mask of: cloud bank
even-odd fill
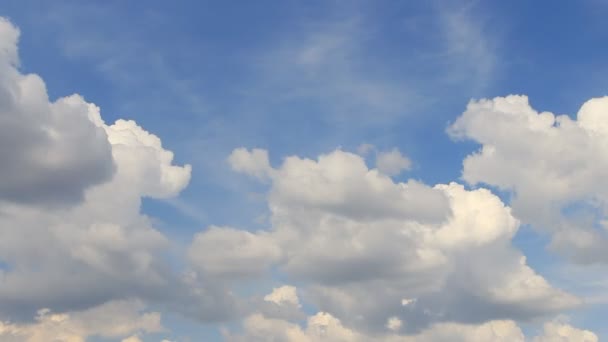
[[[195,234],[175,266],[165,255],[178,243],[155,228],[154,219],[142,213],[142,198],[164,199],[178,196],[190,183],[191,165],[175,165],[173,153],[163,146],[161,139],[131,120],[103,121],[100,108],[76,94],[51,101],[40,76],[20,72],[17,44],[20,31],[6,19],[0,19],[0,303],[0,339],[8,341],[83,341],[96,336],[132,342],[144,340],[145,334],[165,332],[161,314],[176,313],[201,322],[236,322],[237,329],[222,329],[227,341],[492,341],[598,341],[595,333],[550,319],[580,307],[584,300],[552,283],[533,268],[512,242],[522,224],[531,224],[552,237],[550,248],[580,263],[605,263],[605,216],[607,192],[603,185],[608,126],[603,117],[608,110],[608,98],[593,99],[582,106],[576,119],[533,110],[524,95],[473,101],[447,131],[455,139],[473,139],[482,149],[464,159],[463,179],[468,186],[454,182],[430,185],[416,179],[394,180],[413,165],[398,149],[376,153],[375,166],[369,166],[361,155],[337,149],[310,159],[292,154],[273,167],[267,150],[237,148],[226,158],[232,169],[268,186],[265,198],[270,218],[265,229],[251,230],[227,226],[211,226]],[[321,46],[301,53],[301,64],[316,64],[325,52]],[[520,323],[547,321],[539,333],[525,337]],[[491,190],[511,191],[514,199],[507,204]],[[267,293],[260,289],[277,282],[277,275],[295,285],[279,284]]]

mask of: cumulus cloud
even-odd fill
[[[259,314],[255,314],[246,318],[244,322],[244,327],[245,333],[242,335],[233,335],[226,333],[224,337],[226,341],[236,342],[243,341],[266,341],[270,340],[289,342],[336,341],[353,341],[364,340],[357,334],[342,326],[339,320],[326,313],[322,312],[308,318],[306,328],[303,329],[297,324],[278,319],[271,319]]]
[[[277,263],[282,271],[304,283],[308,300],[322,311],[330,313],[349,327],[355,326],[366,331],[385,331],[390,321],[390,330],[414,332],[439,322],[479,323],[493,319],[526,319],[559,312],[577,305],[578,299],[552,286],[527,265],[525,257],[509,244],[520,224],[499,198],[486,189],[468,190],[456,183],[431,187],[412,181],[398,183],[374,169],[369,169],[360,156],[337,150],[313,160],[290,156],[273,173],[268,198],[272,229],[255,234],[273,239],[284,255]]]
[[[244,148],[237,148],[229,155],[228,161],[233,170],[245,173],[257,178],[262,179],[269,177],[272,172],[267,151],[262,149],[253,149],[250,151]]]
[[[568,324],[556,322],[548,322],[544,324],[542,335],[536,336],[531,342],[596,342],[599,340],[597,335],[590,331],[576,328]]]
[[[298,307],[301,307],[297,293],[297,289],[292,286],[285,285],[277,288],[274,288],[272,292],[264,297],[264,300],[267,301],[272,302],[278,305],[288,304],[289,305],[294,305]]]
[[[0,201],[5,201],[51,205],[76,203],[81,200],[86,189],[109,180],[114,172],[114,166],[111,149],[106,132],[93,117],[98,115],[98,108],[86,102],[78,95],[61,98],[53,102],[49,100],[44,81],[36,74],[22,74],[18,69],[19,60],[17,50],[19,31],[6,19],[0,17],[0,175]]]
[[[522,342],[526,341],[539,342],[598,342],[597,336],[591,331],[578,329],[569,325],[559,324],[551,322],[545,324],[544,330],[541,335],[527,338],[517,323],[511,320],[495,320],[476,325],[452,323],[442,323],[436,324],[416,334],[406,335],[388,332],[370,335],[352,328],[345,327],[337,318],[326,312],[319,312],[307,318],[305,326],[290,321],[268,318],[261,314],[254,314],[246,318],[243,323],[243,332],[239,334],[224,332],[225,340],[231,342],[254,341],[309,342],[317,341],[340,342],[358,342],[371,341],[394,342],[460,342],[485,341]]]
[[[251,306],[250,311],[258,313],[268,318],[275,319],[280,319],[292,321],[300,321],[306,318],[306,315],[303,311],[297,288],[289,285],[284,285],[279,287],[273,288],[272,292],[264,296],[262,301],[257,301]]]
[[[172,165],[172,153],[163,149],[158,138],[148,133],[134,123],[120,120],[112,125],[105,125],[98,114],[95,118],[106,132],[116,167],[116,172],[110,181],[85,190],[83,202],[68,208],[60,209],[39,208],[22,205],[6,204],[1,207],[4,214],[0,219],[0,233],[2,237],[0,259],[11,268],[4,273],[0,285],[0,311],[16,314],[23,311],[26,317],[41,307],[49,307],[55,310],[82,309],[114,298],[149,293],[169,284],[172,276],[165,268],[159,254],[167,245],[167,239],[159,232],[153,229],[150,218],[140,214],[141,197],[146,196],[158,198],[174,196],[188,184],[191,168]]]
[[[604,182],[608,159],[603,156],[608,142],[608,97],[591,99],[581,107],[575,119],[565,115],[558,115],[548,112],[539,112],[531,107],[526,96],[511,96],[469,102],[465,112],[449,127],[448,132],[454,139],[472,139],[481,145],[480,150],[470,155],[464,160],[462,178],[470,184],[488,184],[513,193],[512,207],[517,217],[553,234],[552,248],[578,262],[607,262],[608,236],[601,223],[605,216],[608,192]]]
[[[392,176],[397,175],[404,171],[409,170],[411,166],[411,161],[406,157],[402,155],[398,149],[395,148],[390,151],[378,153],[376,157],[376,166],[379,171],[387,175]]]
[[[169,198],[177,195],[190,183],[191,165],[174,165],[172,152],[164,148],[160,139],[130,120],[118,120],[112,124],[105,124],[98,107],[75,94],[49,103],[43,81],[38,76],[20,74],[18,70],[17,40],[18,30],[3,18],[0,24],[0,155],[3,160],[0,164],[0,257],[0,319],[26,323],[42,308],[48,308],[58,315],[71,312],[79,312],[120,299],[137,298],[202,320],[217,319],[231,315],[236,310],[233,296],[221,287],[208,287],[198,278],[189,274],[181,275],[168,265],[163,255],[170,244],[169,240],[154,228],[153,220],[141,212],[142,197]],[[60,206],[49,205],[50,201],[64,204]]]
[[[2,341],[37,342],[57,341],[64,342],[84,342],[89,337],[96,336],[110,338],[121,338],[137,332],[149,333],[164,331],[160,321],[160,312],[142,312],[145,308],[141,302],[130,300],[108,302],[100,306],[83,311],[56,314],[47,309],[43,309],[39,311],[33,323],[22,324],[6,322],[0,322],[0,335]],[[137,341],[130,337],[122,341]]]
[[[317,160],[305,159],[294,156],[286,158],[280,169],[276,170],[270,195],[270,209],[276,212],[275,203],[281,207],[308,210],[313,212],[326,210],[343,217],[353,217],[363,220],[372,220],[380,218],[409,218],[432,222],[442,221],[449,211],[447,200],[442,192],[413,180],[396,184],[388,177],[368,167],[360,156],[338,150],[328,154],[320,155]]]

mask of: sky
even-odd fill
[[[602,1],[315,1],[75,1],[7,0],[0,2],[0,341],[128,342],[249,341],[403,341],[408,342],[471,341],[590,342],[608,339],[608,197],[608,64],[608,4]]]

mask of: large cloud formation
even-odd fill
[[[527,319],[555,313],[574,307],[580,302],[577,298],[553,287],[526,264],[526,258],[509,243],[519,227],[519,223],[500,199],[486,189],[468,190],[456,183],[428,186],[412,180],[405,183],[397,183],[376,169],[369,169],[361,156],[338,150],[321,156],[316,160],[288,157],[278,169],[270,168],[265,152],[251,151],[247,156],[242,149],[237,149],[229,159],[235,169],[258,178],[262,169],[271,180],[271,189],[268,197],[272,229],[255,233],[243,232],[238,236],[233,229],[216,228],[200,234],[196,239],[214,241],[221,234],[223,243],[208,243],[204,252],[217,258],[231,260],[227,268],[234,271],[230,265],[246,263],[254,254],[259,266],[275,264],[290,277],[301,283],[306,299],[321,311],[330,313],[349,327],[358,327],[373,335],[388,329],[400,333],[413,333],[439,322],[481,323],[495,319]],[[280,249],[280,255],[259,253],[263,244],[266,251]],[[224,248],[227,239],[243,247]],[[250,167],[242,167],[242,160],[249,160]]]
[[[376,156],[376,167],[369,168],[362,156],[338,150],[310,159],[290,156],[278,167],[271,167],[267,150],[238,148],[228,158],[233,168],[269,185],[268,204],[270,219],[268,230],[250,231],[216,225],[195,235],[185,255],[183,272],[168,263],[163,254],[173,241],[154,228],[153,220],[140,212],[143,197],[160,199],[176,196],[190,183],[191,167],[174,165],[172,152],[165,149],[160,139],[130,120],[118,120],[112,124],[105,123],[98,107],[75,94],[50,102],[41,77],[20,72],[17,45],[19,31],[5,19],[0,19],[0,214],[0,339],[8,341],[84,341],[92,336],[140,342],[142,334],[163,331],[160,313],[147,308],[181,313],[204,322],[243,318],[242,332],[224,332],[226,340],[333,341],[395,341],[490,340],[521,341],[524,337],[516,321],[537,319],[579,306],[580,299],[552,285],[528,265],[525,257],[510,243],[525,215],[516,215],[487,189],[470,190],[457,183],[430,186],[418,181],[395,182],[391,177],[409,168],[411,161],[396,149]],[[593,333],[550,321],[536,340],[597,341]],[[238,289],[257,279],[269,280],[277,273],[299,286],[279,286],[266,296],[238,296]],[[588,184],[578,179],[580,192],[562,194],[549,189],[543,196],[561,199],[588,199]],[[595,105],[584,113],[582,122],[596,122]],[[468,126],[463,118],[452,127],[456,136]],[[580,129],[592,131],[602,126],[582,124]],[[603,203],[601,188],[592,197]],[[317,313],[305,312],[303,308],[313,308]]]
[[[242,322],[242,331],[235,333],[224,330],[224,340],[231,342],[256,342],[269,341],[292,342],[312,342],[316,341],[337,342],[361,342],[370,341],[393,342],[468,342],[473,341],[522,342],[526,341],[537,342],[598,342],[598,337],[593,332],[576,328],[566,323],[552,321],[545,323],[543,329],[536,336],[527,338],[514,320],[492,320],[476,325],[446,322],[436,323],[416,334],[404,335],[395,332],[404,323],[394,317],[387,325],[388,330],[380,334],[370,335],[356,329],[344,326],[340,320],[327,312],[319,312],[306,318],[305,324],[301,324],[294,320],[272,317],[258,312],[250,315]],[[283,287],[291,289],[288,301],[278,302],[282,307],[299,301],[294,287]],[[278,289],[268,296],[272,300]]]
[[[547,112],[538,112],[531,107],[526,96],[511,96],[470,102],[465,112],[449,127],[448,132],[454,139],[470,139],[481,144],[480,150],[465,159],[462,178],[470,184],[488,184],[513,193],[512,207],[516,216],[524,221],[552,234],[552,248],[578,262],[608,262],[608,237],[606,231],[605,220],[608,201],[608,188],[605,181],[608,168],[608,158],[604,155],[608,145],[608,97],[590,99],[579,109],[575,120],[566,115],[557,115]]]
[[[190,181],[191,167],[173,165],[173,152],[164,149],[159,138],[147,132],[133,121],[119,120],[112,124],[106,124],[101,117],[99,108],[78,95],[71,95],[49,103],[44,83],[38,75],[23,75],[18,68],[17,41],[20,32],[7,20],[0,19],[0,147],[0,291],[0,320],[13,323],[3,323],[1,333],[13,336],[17,340],[48,341],[59,321],[66,332],[54,337],[65,341],[77,341],[89,335],[118,336],[110,327],[92,327],[79,321],[73,321],[74,313],[102,310],[118,300],[135,300],[154,303],[202,319],[224,317],[232,310],[229,295],[221,289],[210,289],[186,274],[181,276],[165,262],[162,253],[171,242],[154,228],[150,218],[140,213],[142,197],[165,198],[176,196]],[[27,323],[36,316],[36,323]],[[55,314],[47,314],[46,308]]]

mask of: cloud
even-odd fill
[[[110,338],[120,338],[138,332],[150,333],[164,331],[160,321],[160,312],[143,312],[145,307],[141,302],[130,300],[119,301],[109,302],[100,306],[83,311],[56,314],[47,309],[39,310],[34,323],[18,324],[7,322],[0,322],[0,336],[3,341],[38,342],[56,341],[69,342],[84,342],[89,337],[96,336]],[[122,341],[134,341],[133,336]]]
[[[297,289],[295,287],[286,285],[287,286],[283,286],[276,288],[274,288],[272,292],[264,297],[264,300],[267,301],[272,302],[278,305],[288,304],[289,305],[294,305],[298,307],[301,307],[297,293]]]
[[[150,219],[140,214],[141,197],[145,196],[164,198],[174,196],[188,184],[191,168],[172,165],[172,153],[163,149],[158,138],[148,133],[132,122],[119,120],[113,125],[99,124],[106,132],[116,167],[115,173],[111,181],[86,189],[82,203],[61,210],[6,204],[0,207],[5,214],[0,218],[0,233],[2,237],[0,259],[10,267],[2,276],[3,280],[0,284],[1,311],[15,315],[21,312],[27,315],[43,306],[58,310],[82,309],[118,297],[148,295],[171,283],[174,276],[166,270],[160,254],[163,249],[167,247],[168,241],[161,233],[153,229]]]
[[[465,112],[449,127],[448,132],[454,139],[470,139],[481,144],[480,150],[468,156],[463,163],[463,179],[470,184],[488,184],[513,193],[512,206],[517,217],[553,235],[552,248],[578,262],[608,262],[606,250],[608,239],[605,229],[601,226],[608,198],[608,189],[604,185],[605,171],[608,161],[603,155],[608,139],[608,125],[606,121],[608,110],[608,97],[588,100],[580,109],[575,119],[562,115],[555,115],[549,112],[538,112],[531,107],[526,96],[509,96],[470,102]]]
[[[553,287],[527,265],[525,257],[509,244],[520,224],[499,198],[486,189],[468,190],[456,183],[431,187],[416,182],[396,183],[376,170],[368,168],[361,157],[337,150],[313,160],[290,156],[272,174],[268,203],[271,213],[272,229],[254,233],[273,240],[284,256],[275,262],[281,271],[303,283],[308,303],[336,317],[347,326],[369,331],[385,331],[388,320],[402,320],[405,331],[412,333],[439,322],[479,323],[495,319],[527,319],[557,313],[581,303],[577,298]]]
[[[378,153],[376,157],[376,166],[380,172],[390,176],[394,176],[399,174],[404,171],[409,170],[411,166],[411,161],[406,157],[401,154],[400,151],[395,148],[390,151]]]
[[[320,119],[324,122],[332,124],[338,123],[350,125],[384,123],[389,122],[405,113],[404,109],[416,105],[418,96],[411,85],[391,78],[381,63],[377,63],[368,55],[369,43],[375,23],[361,14],[361,8],[354,11],[352,6],[346,9],[335,3],[327,6],[332,8],[327,10],[327,17],[318,19],[314,24],[296,23],[282,33],[279,40],[263,51],[258,53],[256,65],[259,76],[256,80],[258,89],[270,90],[274,98],[265,100],[278,105],[304,100],[317,106],[324,115]],[[256,98],[266,94],[254,92]]]
[[[0,319],[9,320],[22,327],[40,308],[48,308],[58,315],[73,312],[79,312],[127,298],[140,300],[202,320],[230,317],[236,311],[234,297],[223,288],[204,284],[196,277],[169,266],[165,255],[172,242],[155,228],[151,218],[141,213],[142,198],[166,199],[177,196],[190,182],[191,165],[174,165],[172,152],[164,148],[160,138],[148,132],[133,121],[121,119],[108,125],[102,119],[99,108],[75,94],[49,103],[42,79],[34,75],[21,75],[16,68],[18,30],[3,18],[0,22],[0,121],[0,146],[0,175],[0,266]]]
[[[214,278],[231,278],[236,279],[262,275],[269,270],[270,266],[280,258],[281,250],[267,234],[255,234],[245,231],[227,227],[210,227],[209,229],[196,235],[189,249],[189,258],[193,265],[204,274]]]
[[[493,79],[499,65],[499,57],[497,49],[498,39],[492,36],[486,21],[476,10],[476,2],[467,2],[458,8],[450,7],[446,2],[435,6],[443,39],[442,60],[446,65],[446,78],[448,82],[460,83],[464,81],[469,83],[469,87],[475,91],[480,91],[489,85]]]
[[[319,156],[317,161],[293,156],[286,158],[281,168],[276,171],[270,196],[270,205],[273,210],[275,204],[281,207],[314,211],[316,209],[329,211],[338,215],[372,220],[378,218],[409,218],[435,222],[443,220],[449,211],[447,200],[442,192],[412,180],[397,185],[388,177],[373,170],[368,169],[363,159],[356,155],[338,150],[328,154]]]
[[[85,190],[92,186],[108,181],[114,173],[114,166],[111,149],[106,133],[98,120],[99,110],[95,105],[87,103],[78,95],[61,98],[53,102],[49,101],[44,81],[36,74],[22,74],[18,69],[17,43],[20,31],[7,20],[0,17],[0,175],[0,200],[21,203],[32,203],[48,205],[72,204],[82,200]]]
[[[446,323],[436,324],[414,335],[403,335],[390,332],[372,335],[346,327],[336,317],[324,312],[319,312],[314,315],[309,316],[304,326],[285,320],[268,318],[261,314],[254,314],[246,318],[243,323],[243,332],[235,335],[225,330],[224,335],[225,340],[231,342],[252,341],[310,342],[317,341],[340,342],[358,342],[371,341],[394,342],[454,342],[485,341],[523,342],[527,340],[535,342],[554,342],[558,341],[569,342],[595,342],[599,340],[593,332],[551,322],[546,323],[542,335],[537,336],[527,339],[518,325],[513,320],[496,320],[477,325]]]
[[[233,150],[228,159],[229,164],[234,171],[245,173],[257,178],[262,179],[268,178],[271,174],[273,169],[270,164],[267,150],[259,149],[253,149],[250,151],[243,148],[240,148]]]
[[[389,342],[410,342],[497,341],[512,342],[516,341],[551,342],[555,341],[574,342],[597,342],[597,337],[593,332],[576,328],[570,325],[554,321],[546,322],[540,335],[527,338],[514,320],[491,320],[477,324],[467,324],[448,322],[437,322],[414,334],[404,334],[399,332],[403,324],[409,324],[393,316],[387,321],[386,330],[369,333],[362,330],[360,326],[349,327],[344,325],[340,319],[327,312],[321,311],[307,317],[306,320],[270,317],[264,313],[256,312],[246,317],[242,322],[242,332],[236,333],[224,329],[223,334],[226,341],[234,342],[245,341],[260,341],[305,342],[321,341],[336,342],[378,341]],[[289,289],[289,297],[299,302],[294,287],[288,286],[281,289]],[[277,293],[275,288],[269,297]]]
[[[326,313],[319,313],[308,318],[306,328],[302,329],[299,325],[286,321],[278,319],[270,319],[260,314],[255,314],[250,316],[245,319],[244,324],[245,333],[242,335],[232,335],[226,332],[224,337],[226,341],[234,342],[243,341],[267,341],[271,339],[275,341],[288,342],[339,341],[363,341],[360,335],[342,326],[339,320]]]
[[[231,168],[268,184],[269,227],[253,232],[226,226],[212,226],[194,236],[178,267],[164,255],[174,243],[154,227],[154,219],[141,212],[142,198],[172,199],[189,185],[192,170],[190,165],[175,165],[173,153],[163,146],[161,139],[128,119],[106,124],[98,107],[75,94],[50,103],[43,81],[36,75],[22,75],[18,68],[17,30],[7,20],[0,20],[0,160],[0,224],[0,338],[32,342],[58,339],[82,342],[91,335],[139,342],[143,333],[162,331],[159,312],[144,312],[147,305],[204,321],[219,321],[245,317],[242,334],[225,333],[228,340],[268,340],[268,336],[287,341],[359,341],[525,340],[517,321],[538,320],[581,305],[580,299],[554,286],[529,265],[524,255],[511,244],[521,222],[534,223],[553,233],[551,247],[585,263],[604,259],[605,224],[602,220],[606,197],[601,181],[607,124],[602,122],[608,99],[591,100],[581,108],[577,120],[534,111],[522,96],[473,102],[449,130],[453,138],[470,138],[482,143],[482,150],[466,159],[462,178],[470,184],[488,184],[514,192],[513,210],[486,188],[470,189],[458,183],[430,185],[414,180],[398,182],[390,178],[411,167],[411,161],[396,149],[377,153],[376,168],[369,167],[362,157],[338,149],[311,159],[291,155],[273,168],[267,150],[238,148],[227,157]],[[336,60],[348,55],[350,35],[338,31],[336,35],[312,34],[303,48],[284,52],[301,68],[311,89],[322,83],[324,72],[333,72]],[[352,60],[337,72],[328,97],[357,98],[364,108],[384,108],[394,94],[376,96],[375,82],[350,85]],[[594,333],[551,321],[536,339],[598,340]],[[265,296],[243,295],[243,287],[258,279],[261,287],[278,276],[299,286],[281,285]]]
[[[568,342],[595,342],[599,341],[598,336],[594,333],[588,330],[579,329],[567,324],[556,322],[548,322],[544,324],[542,335],[534,337],[531,342],[555,342],[559,341]]]

